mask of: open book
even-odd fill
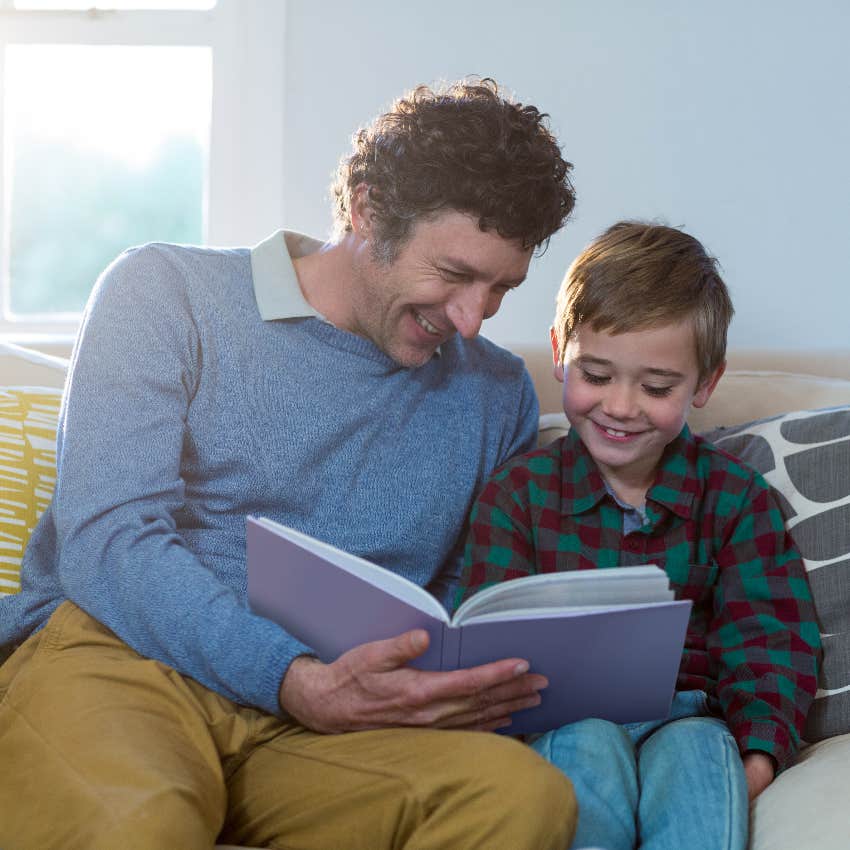
[[[414,628],[424,628],[430,635],[429,649],[412,664],[424,670],[449,670],[474,666],[503,658],[523,658],[549,681],[540,705],[514,714],[508,733],[542,732],[590,716],[622,723],[663,718],[669,712],[692,602],[674,600],[665,572],[654,565],[531,575],[486,588],[467,600],[452,616],[424,588],[379,566],[268,519],[249,517],[247,532],[248,598],[253,611],[276,622],[312,649],[325,662],[360,644],[392,637]]]

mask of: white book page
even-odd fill
[[[455,613],[453,622],[460,623],[480,614],[496,612],[508,612],[520,609],[545,609],[618,604],[638,604],[667,601],[674,599],[666,573],[655,565],[548,573],[518,578],[489,587],[466,600]]]
[[[381,589],[408,604],[435,617],[445,623],[449,622],[448,614],[441,604],[428,592],[413,582],[365,559],[359,557],[265,517],[260,517],[255,520],[263,526],[300,547],[315,554],[345,571]]]
[[[463,625],[500,621],[530,619],[538,620],[546,618],[570,616],[579,616],[589,613],[598,613],[607,611],[633,609],[637,607],[648,608],[667,605],[670,601],[674,601],[671,595],[671,600],[662,600],[636,605],[631,603],[621,604],[579,606],[518,608],[468,615],[463,618]]]

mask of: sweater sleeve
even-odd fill
[[[184,504],[185,483],[181,478],[181,456],[187,444],[186,416],[199,379],[202,354],[191,308],[176,267],[151,245],[122,255],[100,278],[90,301],[72,360],[57,442],[57,484],[52,508],[58,544],[58,571],[64,594],[144,656],[160,660],[230,699],[278,714],[278,688],[290,661],[309,650],[270,621],[252,614],[233,591],[200,562],[180,534],[175,516]]]
[[[495,466],[500,466],[515,456],[534,449],[537,439],[539,424],[539,404],[531,376],[523,365],[521,380],[519,386],[519,398],[516,407],[516,421],[510,439]]]
[[[742,753],[753,750],[769,753],[782,769],[799,746],[807,712],[816,689],[820,641],[815,611],[802,560],[784,526],[783,518],[767,483],[756,474],[749,489],[743,493],[739,511],[717,557],[720,576],[714,599],[714,619],[708,635],[708,649],[718,670],[717,693],[727,722]]]

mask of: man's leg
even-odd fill
[[[748,834],[748,797],[743,767],[734,738],[721,719],[704,716],[679,719],[662,726],[649,737],[639,750],[638,769],[641,786],[638,829],[643,850],[741,850],[746,847]]]
[[[633,741],[621,726],[604,720],[589,719],[565,726],[544,735],[533,744],[533,748],[569,776],[573,783],[579,808],[579,819],[574,843],[576,847],[597,846],[612,850],[633,850],[636,845],[636,814],[638,803],[638,789]]]
[[[575,828],[576,807],[569,781],[523,744],[494,734],[398,728],[336,735],[320,735],[296,725],[257,747],[229,778],[230,811],[221,838],[223,842],[303,850],[464,850],[469,847],[489,850],[567,850]]]
[[[42,630],[31,637],[0,669],[0,847],[33,850],[56,847],[66,850],[146,850],[211,848],[225,816],[226,794],[219,754],[207,728],[218,701],[228,703],[164,665],[142,658],[73,604],[65,602]],[[230,730],[238,739],[239,728]]]

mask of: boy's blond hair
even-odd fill
[[[717,269],[717,261],[708,255],[699,240],[675,228],[637,221],[621,221],[612,226],[586,247],[570,266],[558,293],[554,330],[557,339],[559,362],[563,363],[567,344],[580,323],[588,325],[596,332],[604,331],[615,334],[666,325],[690,318],[693,323],[700,382],[707,379],[725,360],[727,330],[734,311],[728,291]]]

